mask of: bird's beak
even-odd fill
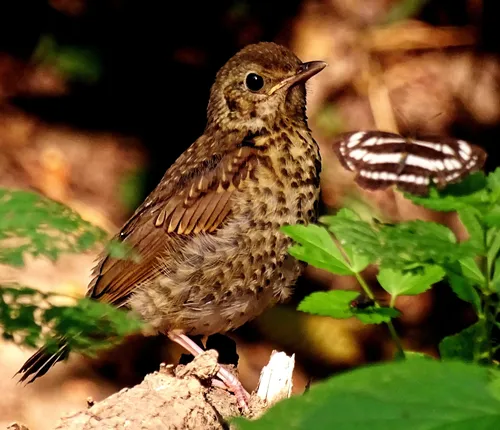
[[[268,94],[271,95],[282,88],[289,88],[294,85],[300,82],[304,82],[324,69],[327,65],[327,63],[323,61],[310,61],[302,64],[299,69],[298,73],[279,82],[279,83],[272,87]]]

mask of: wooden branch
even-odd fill
[[[190,429],[221,430],[229,428],[227,418],[241,415],[235,396],[224,389],[213,387],[211,381],[216,374],[220,366],[217,362],[218,354],[215,350],[209,350],[197,357],[186,366],[162,365],[159,371],[147,375],[141,384],[131,388],[126,388],[97,403],[87,398],[88,408],[61,419],[54,430],[78,430],[153,429],[192,430]],[[273,351],[269,364],[263,369],[257,394],[252,395],[247,416],[251,418],[259,416],[272,404],[291,394],[294,357]],[[8,427],[13,430],[29,430],[20,423],[13,423]]]

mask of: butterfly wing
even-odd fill
[[[355,181],[363,188],[372,190],[383,189],[395,184],[400,190],[418,195],[426,195],[432,183],[440,189],[451,183],[459,181],[472,172],[480,169],[484,164],[487,155],[480,147],[472,145],[465,141],[450,138],[436,137],[415,140],[407,139],[397,134],[379,131],[363,131],[343,134],[334,145],[334,150],[342,165],[349,170],[356,172]]]

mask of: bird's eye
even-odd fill
[[[256,92],[263,88],[264,84],[264,79],[259,75],[255,73],[252,72],[247,75],[245,80],[245,84],[248,89],[253,92]]]

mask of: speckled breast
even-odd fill
[[[271,143],[260,161],[254,180],[249,180],[235,204],[235,218],[218,233],[221,237],[232,238],[236,247],[224,256],[225,262],[218,275],[224,278],[225,291],[219,296],[213,295],[213,311],[218,317],[210,316],[206,310],[205,327],[199,327],[192,332],[218,332],[236,328],[259,314],[269,306],[284,300],[290,295],[292,287],[304,268],[304,264],[300,263],[288,254],[288,249],[292,241],[279,230],[283,225],[314,222],[316,218],[316,208],[319,197],[319,177],[321,162],[317,145],[306,129],[301,132],[293,131],[282,131],[272,137]]]
[[[249,178],[235,199],[231,216],[224,225],[213,234],[200,234],[182,250],[182,263],[159,279],[157,288],[145,288],[142,294],[137,292],[131,306],[140,308],[144,314],[147,303],[151,303],[151,310],[144,317],[161,331],[180,330],[187,334],[201,334],[208,335],[234,329],[263,312],[268,306],[286,299],[304,266],[287,253],[292,241],[279,230],[285,224],[308,223],[315,220],[319,189],[320,158],[317,146],[307,130],[301,131],[281,132],[273,137],[273,145],[263,152],[253,179]],[[157,306],[161,298],[163,305]]]

